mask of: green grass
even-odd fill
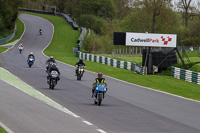
[[[8,29],[3,29],[2,31],[1,29],[0,35],[0,39],[6,38],[7,37],[13,33]]]
[[[16,34],[15,35],[10,41],[6,42],[7,43],[5,44],[12,42],[20,38],[22,35],[24,31],[24,25],[22,21],[21,21],[18,17],[16,21],[17,27]],[[9,48],[6,48],[0,47],[0,53],[1,53],[7,50]],[[4,45],[5,43],[3,44],[0,45]]]
[[[1,126],[0,128],[0,133],[7,133]]]
[[[99,55],[112,58],[115,59],[125,61],[136,63],[140,65],[142,65],[142,57],[140,56],[136,56],[130,57],[126,56],[128,57],[124,56],[118,57],[112,57],[112,55],[110,54],[99,54]]]
[[[12,42],[20,38],[22,35],[24,31],[24,25],[22,21],[18,18],[17,18],[16,22],[17,28],[15,36],[9,41],[5,43],[7,43]],[[0,44],[2,45],[6,44],[4,43],[5,44]]]
[[[9,41],[5,43],[7,43],[12,42],[20,38],[22,35],[24,31],[24,24],[18,17],[16,21],[17,27],[16,33],[15,36]]]
[[[7,50],[9,48],[6,48],[0,47],[0,53],[1,53]]]
[[[22,35],[24,31],[24,24],[18,17],[16,22],[17,26],[17,29],[15,37],[10,41],[13,41],[19,39]]]
[[[94,62],[85,61],[87,65],[86,69],[95,72],[103,72],[103,74],[123,80],[129,82],[159,90],[167,92],[185,97],[197,100],[200,100],[200,86],[196,84],[187,82],[185,81],[176,79],[170,76],[162,75],[139,75],[135,73],[128,70],[113,67]],[[64,62],[68,64],[75,65],[76,61],[78,61],[78,58],[76,58],[74,53],[72,53],[72,47],[77,47],[77,43],[76,42],[80,33],[81,32],[72,30],[72,29],[63,18],[49,15],[34,14],[34,15],[40,16],[45,18],[52,22],[55,28],[55,31],[54,36],[52,42],[48,48],[43,52],[48,55],[52,55],[58,60]],[[34,13],[27,13],[29,14],[33,14]]]

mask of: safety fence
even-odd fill
[[[78,26],[74,20],[70,17],[70,14],[68,14],[68,15],[63,13],[57,12],[53,12],[38,10],[34,9],[20,8],[19,9],[19,10],[24,11],[38,13],[44,14],[55,15],[63,17],[72,27],[74,30],[78,30],[79,27]]]
[[[6,43],[7,42],[12,39],[15,35],[15,27],[14,30],[12,34],[5,38],[1,39],[0,40],[0,44]]]
[[[66,14],[58,12],[52,12],[39,10],[31,9],[23,8],[19,8],[19,10],[31,12],[44,14],[55,15],[63,17],[72,27],[74,30],[78,30],[79,28],[79,27],[73,19],[72,19],[70,14]],[[78,45],[77,44],[77,48],[73,48],[73,52],[81,51],[79,50],[81,49],[84,37],[87,33],[87,29],[85,27],[81,27],[81,33],[77,41]]]
[[[184,80],[190,82],[197,84],[199,84],[200,86],[200,72],[196,72],[188,70],[183,69],[176,67],[172,66],[171,69],[171,76],[175,78]]]
[[[138,64],[130,62],[124,61],[122,61],[114,59],[107,57],[96,55],[80,52],[78,50],[77,55],[77,57],[82,58],[84,60],[91,61],[103,64],[114,67],[121,68],[133,71],[139,74],[143,74],[143,67]]]

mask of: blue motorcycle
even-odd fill
[[[102,101],[104,98],[105,94],[107,90],[107,85],[104,83],[97,83],[97,85],[93,95],[94,103],[98,105],[99,106],[100,106]]]
[[[28,64],[30,68],[33,64],[34,62],[34,60],[35,60],[33,56],[30,56],[28,60]]]

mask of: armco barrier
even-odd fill
[[[183,81],[191,82],[197,84],[199,84],[200,86],[200,72],[196,72],[187,70],[172,66],[171,69],[171,76],[175,78],[185,80]]]
[[[0,40],[0,44],[2,44],[7,42],[12,39],[15,35],[15,29],[14,32],[9,36],[5,38],[1,39]]]
[[[72,27],[74,30],[78,30],[79,28],[75,21],[70,17],[70,14],[67,14],[69,15],[63,13],[57,12],[54,14],[54,12],[50,12],[39,10],[31,9],[23,8],[19,8],[19,10],[31,12],[44,14],[55,15],[63,17]],[[78,43],[77,50],[80,51],[80,49],[81,49],[84,37],[87,33],[87,29],[83,27],[81,27],[81,33],[79,38],[77,42]]]
[[[83,59],[84,60],[91,61],[107,65],[119,68],[121,68],[133,71],[137,73],[142,75],[143,73],[143,67],[138,64],[130,62],[122,61],[114,59],[107,57],[96,55],[94,55],[86,53],[81,52],[77,52],[76,56]]]
[[[74,20],[73,22],[73,20],[69,15],[62,13],[57,12],[54,14],[54,12],[51,12],[39,10],[31,9],[23,8],[19,8],[19,10],[24,11],[32,12],[37,13],[46,14],[53,15],[61,16],[71,25],[74,30],[78,30],[79,27],[78,26]]]

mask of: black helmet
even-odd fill
[[[100,71],[98,74],[98,78],[102,78],[103,76],[103,75]]]
[[[83,60],[81,57],[80,59],[81,63]]]
[[[56,67],[56,63],[52,63],[52,67]]]

